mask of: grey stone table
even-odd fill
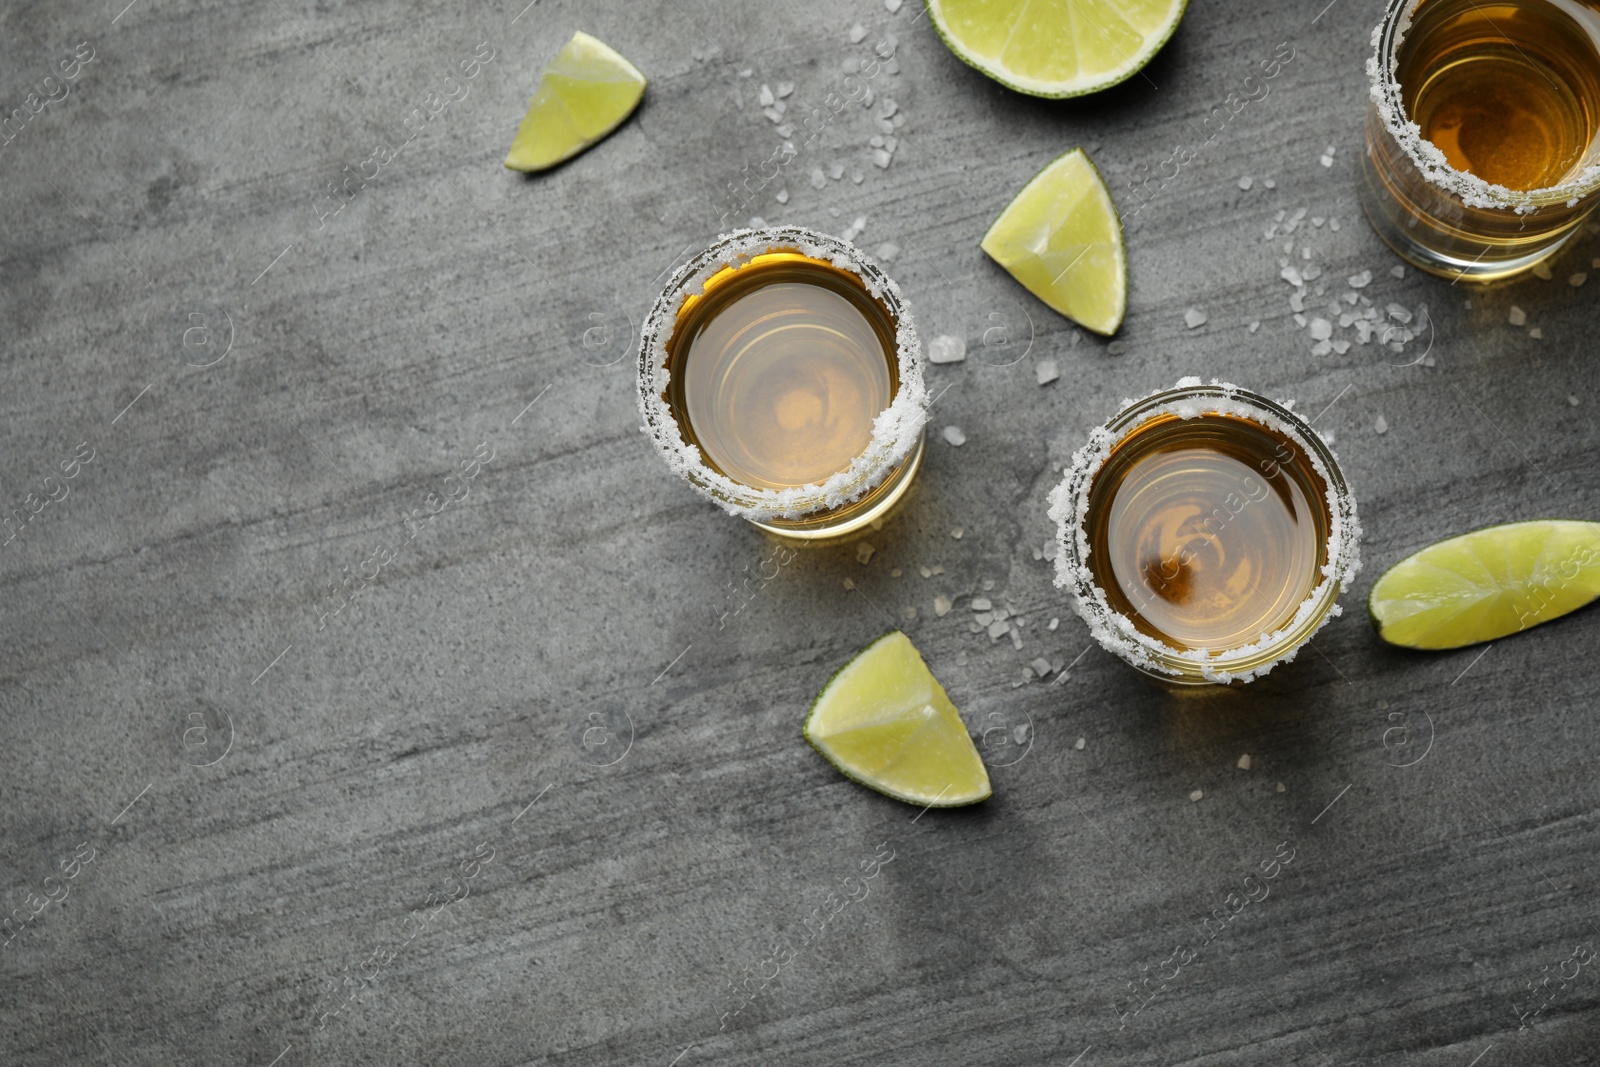
[[[1598,1063],[1596,613],[1593,609],[1489,647],[1423,656],[1381,646],[1359,608],[1376,573],[1431,540],[1495,521],[1600,514],[1594,314],[1591,231],[1540,277],[1484,292],[1395,268],[1355,205],[1371,0],[1275,4],[1199,0],[1145,74],[1094,98],[1056,104],[1013,95],[955,60],[914,4],[561,3],[13,2],[0,17],[0,112],[23,108],[0,145],[1,469],[7,511],[49,501],[0,552],[0,893],[12,923],[0,960],[0,1061],[9,1064],[1118,1064],[1559,1065]],[[763,584],[770,543],[675,482],[636,427],[632,332],[667,270],[726,226],[754,216],[845,232],[890,263],[926,333],[964,336],[968,360],[931,369],[935,428],[962,427],[959,449],[936,435],[909,506],[866,542],[804,552]],[[1175,700],[1096,647],[1051,585],[1045,496],[1074,447],[1119,401],[1194,373],[1293,399],[1334,437],[1363,508],[1366,570],[1313,650],[1258,684],[1211,700]],[[831,670],[892,623],[916,640],[981,739],[997,792],[976,810],[917,812],[841,779],[798,736],[804,708]],[[1130,314],[1115,344],[1082,333],[1025,293],[976,248],[985,226],[1038,167],[1075,145],[1088,146],[1129,218]],[[556,172],[530,180],[498,165],[543,63],[579,27],[615,45],[652,79],[643,107],[613,138]],[[757,96],[786,82],[789,122],[838,94],[856,98],[769,181],[781,136]],[[1366,342],[1326,311],[1364,271],[1383,334]],[[971,633],[971,596],[1014,608],[1018,642]],[[1305,315],[1331,323],[1328,348],[1295,321],[1284,263],[1310,273]],[[1264,866],[1276,876],[1234,918],[1248,876]],[[846,74],[879,44],[893,56],[868,78]],[[872,154],[883,116],[896,140],[886,168]]]

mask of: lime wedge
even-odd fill
[[[1120,218],[1097,169],[1082,149],[1075,149],[1050,162],[1010,203],[981,240],[980,247],[1038,298],[1057,311],[1093,331],[1109,336],[1119,327],[1126,307],[1127,272]]]
[[[1103,89],[1125,80],[1143,68],[1172,35],[1184,12],[1187,0],[925,0],[933,24],[949,49],[960,59],[1008,87],[1027,94],[1051,98],[1071,97]]]
[[[607,45],[582,31],[574,33],[545,71],[503,165],[519,172],[544,170],[577,155],[615,130],[634,111],[648,83],[639,70]]]
[[[1600,596],[1600,523],[1564,520],[1540,520],[1490,527],[1436,543],[1401,561],[1379,578],[1369,594],[1368,609],[1382,639],[1392,644],[1421,649],[1450,649],[1500,638],[1567,614]]]
[[[908,638],[900,631],[891,631],[865,648],[831,678],[812,705],[803,729],[806,740],[844,775],[896,799],[923,806],[955,807],[985,800],[992,792],[986,770],[959,714]]]

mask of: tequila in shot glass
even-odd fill
[[[639,362],[639,401],[645,429],[670,467],[723,509],[781,537],[813,540],[844,536],[882,518],[909,488],[921,460],[928,405],[921,347],[907,306],[894,282],[857,248],[835,237],[796,227],[738,231],[723,237],[676,272],[644,321]]]
[[[1056,584],[1071,591],[1076,609],[1101,645],[1157,679],[1180,685],[1250,681],[1291,658],[1339,609],[1335,601],[1359,569],[1357,509],[1332,452],[1311,427],[1286,407],[1232,385],[1185,377],[1173,388],[1130,402],[1077,452],[1062,482],[1052,493],[1050,516],[1060,524]]]
[[[1580,230],[1600,196],[1600,0],[1391,0],[1383,22],[1374,32],[1375,53],[1367,62],[1371,85],[1361,197],[1366,214],[1380,236],[1407,261],[1434,274],[1485,281],[1511,276],[1537,264]]]

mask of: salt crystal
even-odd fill
[[[891,154],[885,149],[874,149],[871,155],[873,163],[881,169],[885,169],[889,166],[892,159]],[[858,183],[861,179],[853,173],[852,180]]]
[[[1127,350],[1127,343],[1120,339],[1110,342],[1106,347],[1106,354],[1114,357],[1123,355]]]
[[[1324,340],[1316,343],[1311,349],[1311,354],[1315,356],[1324,356],[1330,353],[1332,349],[1331,341]]]
[[[1529,336],[1533,339],[1542,339],[1543,336],[1541,328],[1535,327],[1529,330]]]
[[[1303,261],[1309,261],[1311,258],[1311,249],[1308,245],[1301,248],[1301,257]]]
[[[1358,298],[1358,294],[1353,291],[1347,291],[1344,295],[1344,299],[1346,303],[1352,306],[1356,305]]]
[[[1259,319],[1251,322],[1248,327],[1248,332],[1252,334],[1256,333],[1259,329],[1260,325]]]
[[[932,575],[931,570],[926,566],[919,566],[919,573],[923,579],[929,579]]]
[[[794,83],[780,81],[777,86],[775,95],[779,98],[785,98],[791,95],[795,89]]]
[[[952,603],[948,597],[941,595],[934,598],[934,609],[937,617],[942,617],[949,613],[952,607]]]
[[[1264,184],[1267,189],[1271,190],[1276,188],[1275,181],[1269,178],[1265,180]]]
[[[1059,618],[1052,618],[1047,626],[1048,630],[1053,632],[1057,629],[1059,622]],[[1575,404],[1576,398],[1570,398]]]
[[[1331,342],[1333,350],[1336,354],[1343,355],[1349,351],[1351,344],[1348,340],[1340,339]]]
[[[1285,266],[1280,272],[1280,277],[1294,287],[1298,288],[1303,285],[1303,278],[1300,271],[1296,267],[1292,266]]]
[[[942,435],[946,441],[953,446],[959,447],[965,443],[967,439],[965,433],[957,426],[949,425],[943,428]]]
[[[858,43],[864,39],[867,34],[866,30],[861,24],[857,23],[850,27],[848,34],[849,38],[852,43]]]
[[[1513,305],[1509,308],[1508,320],[1511,325],[1520,327],[1526,323],[1526,314],[1520,307]]]
[[[966,345],[962,338],[949,335],[938,335],[930,340],[927,350],[927,357],[930,362],[936,364],[945,364],[965,361]]]
[[[1242,754],[1236,765],[1240,770],[1249,770],[1251,767],[1251,757],[1247,754]]]
[[[897,129],[901,127],[906,120],[906,115],[902,112],[896,112],[891,119],[893,126]],[[892,74],[897,71],[897,64],[893,61],[886,65]]]
[[[984,579],[981,584],[982,589],[988,591],[993,589],[995,585],[995,581],[992,579]]]
[[[1321,267],[1313,263],[1302,272],[1303,279],[1308,282],[1313,281],[1320,277],[1322,272]],[[1319,286],[1316,294],[1321,295],[1323,289]]]
[[[764,228],[767,224],[765,218],[758,216],[751,216],[747,222],[748,228],[755,229]]]
[[[862,541],[857,544],[856,549],[856,556],[858,563],[864,565],[868,564],[875,550],[874,546],[868,542]]]
[[[830,177],[836,180],[842,179],[844,172],[844,168],[842,164],[836,162],[830,165],[829,172]]]
[[[884,141],[882,136],[875,135],[870,137],[868,142],[871,147],[883,147]]]
[[[1319,161],[1324,168],[1330,168],[1333,164],[1333,156],[1325,154],[1321,156]]]
[[[1252,180],[1249,176],[1244,176],[1239,179],[1237,185],[1240,190],[1249,190],[1252,186]]]
[[[878,259],[885,262],[891,262],[898,256],[900,249],[898,245],[892,242],[886,242],[879,245],[875,250],[875,254]]]
[[[1276,791],[1279,793],[1283,793],[1286,792],[1286,788],[1283,783],[1279,782],[1276,787]]]
[[[775,108],[770,106],[762,109],[763,114],[773,123],[781,122],[783,113]]]
[[[887,11],[892,14],[897,13],[901,8],[903,0],[884,0],[884,4]]]
[[[820,189],[824,188],[826,184],[826,177],[820,168],[813,168],[810,177],[810,183],[813,188]]]
[[[785,189],[781,189],[775,196],[776,201],[780,204],[786,204],[789,199],[789,192]]]
[[[1206,315],[1198,308],[1191,307],[1186,310],[1184,314],[1184,319],[1187,326],[1191,329],[1197,328],[1206,323],[1207,319]]]
[[[1309,333],[1314,340],[1321,341],[1329,339],[1332,334],[1332,324],[1319,316],[1310,320]]]
[[[1085,749],[1086,743],[1086,739],[1083,737],[1079,737],[1076,741],[1074,745],[1075,750],[1081,751]]]
[[[1301,328],[1305,328],[1307,324],[1307,319],[1305,315],[1296,313],[1292,317],[1297,326]]]
[[[1356,274],[1351,276],[1346,280],[1352,289],[1361,289],[1369,285],[1372,279],[1372,272],[1369,270],[1364,270]]]
[[[983,597],[977,597],[972,600],[970,605],[973,611],[988,611],[992,609],[992,602],[989,598]]]
[[[987,629],[987,633],[991,640],[995,640],[1009,632],[1011,628],[1010,623],[1002,620],[991,622]]]
[[[896,568],[891,570],[891,578],[900,578],[902,575],[902,569]]]
[[[1389,318],[1403,324],[1408,324],[1412,321],[1413,317],[1410,311],[1398,304],[1394,303],[1389,303],[1386,308]]]
[[[1341,225],[1337,218],[1329,220],[1329,228],[1333,231],[1340,231]]]
[[[885,137],[884,147],[886,151],[892,154],[897,150],[898,139],[891,134]]]
[[[932,567],[931,572],[934,575],[942,575],[945,571],[942,565],[936,565]],[[955,535],[959,538],[959,532]]]
[[[958,527],[951,529],[950,536],[954,539],[960,540],[963,535],[963,528]]]
[[[759,106],[764,108],[772,106],[776,99],[771,89],[767,84],[763,84],[760,88],[758,96],[758,102]]]
[[[1199,802],[1203,797],[1203,790],[1199,789],[1194,789],[1189,795],[1190,802]]]
[[[1569,405],[1574,407],[1579,406],[1580,402],[1579,398],[1574,394],[1569,394],[1567,401]]]
[[[1587,274],[1582,272],[1571,274],[1568,280],[1569,285],[1575,288],[1583,285],[1587,279]]]
[[[1553,273],[1547,261],[1542,261],[1537,263],[1531,268],[1531,272],[1537,277],[1543,280],[1552,280]]]
[[[1020,632],[1014,628],[1010,632],[1010,636],[1014,649],[1018,651],[1022,650],[1022,638]]]
[[[1046,358],[1039,361],[1036,365],[1036,381],[1041,386],[1057,380],[1060,375],[1055,359]]]
[[[1405,274],[1405,269],[1403,265],[1398,265],[1391,268],[1390,273],[1395,279],[1403,279]]]
[[[855,587],[853,581],[846,577],[843,581],[843,588],[847,590],[853,590]]]
[[[861,184],[864,180],[864,174],[859,171],[852,171],[850,178],[854,184]],[[882,166],[887,166],[885,162]]]
[[[914,607],[908,606],[903,609],[903,616],[910,621],[915,621],[918,617],[918,610]]]
[[[1374,430],[1377,434],[1381,435],[1386,433],[1388,429],[1388,425],[1385,417],[1380,413],[1376,418],[1374,425]]]

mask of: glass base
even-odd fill
[[[752,521],[752,525],[768,533],[784,539],[814,543],[843,538],[860,531],[875,522],[881,522],[901,500],[914,481],[925,450],[925,434],[920,437],[912,451],[885,479],[881,484],[855,501],[839,508],[791,520],[775,519],[764,522]]]

